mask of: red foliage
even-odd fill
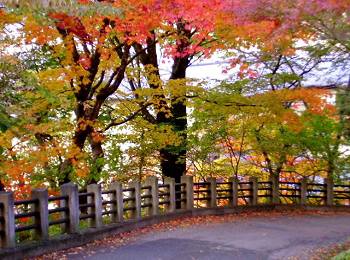
[[[79,18],[70,16],[64,13],[50,13],[48,16],[56,21],[56,25],[59,30],[63,30],[67,32],[67,34],[71,33],[77,36],[77,37],[85,42],[91,42],[91,38],[90,37],[87,33],[85,27],[82,23]]]

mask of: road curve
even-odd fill
[[[81,254],[68,256],[68,259],[110,260],[114,259],[123,260],[180,260],[194,259],[213,260],[240,259],[244,260],[283,259],[309,259],[308,253],[313,249],[346,241],[350,236],[350,215],[318,215],[296,216],[260,217],[250,218],[228,223],[223,223],[200,225],[163,232],[152,232],[138,237],[136,241],[124,246],[114,249],[101,248],[96,250],[94,255]]]

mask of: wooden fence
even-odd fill
[[[60,196],[49,196],[46,189],[36,189],[32,191],[31,199],[14,201],[13,192],[0,192],[1,219],[1,247],[6,248],[17,247],[25,238],[33,240],[47,240],[51,236],[64,233],[69,234],[76,233],[85,228],[97,228],[114,223],[122,223],[129,220],[133,221],[147,217],[153,217],[178,211],[193,210],[200,208],[233,207],[243,207],[247,205],[293,204],[326,206],[339,205],[349,205],[350,199],[350,185],[336,185],[327,179],[322,183],[308,183],[306,178],[299,182],[284,182],[277,180],[259,182],[257,178],[252,178],[244,183],[234,179],[219,183],[215,178],[208,178],[206,182],[194,183],[192,176],[183,176],[180,183],[176,183],[172,178],[165,178],[161,185],[156,177],[148,177],[144,183],[136,182],[123,186],[119,183],[112,183],[107,190],[101,190],[101,186],[96,184],[89,185],[84,192],[78,190],[77,186],[71,183],[61,185]]]

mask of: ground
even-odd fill
[[[271,213],[224,216],[214,216],[183,219],[148,228],[142,229],[108,238],[103,241],[96,241],[86,246],[59,252],[41,257],[45,259],[112,259],[143,260],[164,259],[245,259],[311,259],[315,256],[315,259],[327,259],[326,255],[322,254],[322,248],[326,248],[343,243],[350,238],[350,215],[343,213],[338,214],[322,213],[303,214],[293,213],[286,214],[273,212]]]

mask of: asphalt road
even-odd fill
[[[135,241],[127,245],[111,250],[104,248],[98,249],[94,255],[90,256],[81,254],[69,257],[71,259],[112,260],[110,259],[127,260],[188,260],[198,259],[209,260],[240,259],[244,260],[267,259],[296,259],[291,257],[298,256],[298,259],[309,259],[310,250],[347,240],[350,236],[350,215],[337,215],[335,216],[311,216],[275,217],[265,218],[259,217],[227,223],[200,225],[163,232],[154,232],[141,236]]]

